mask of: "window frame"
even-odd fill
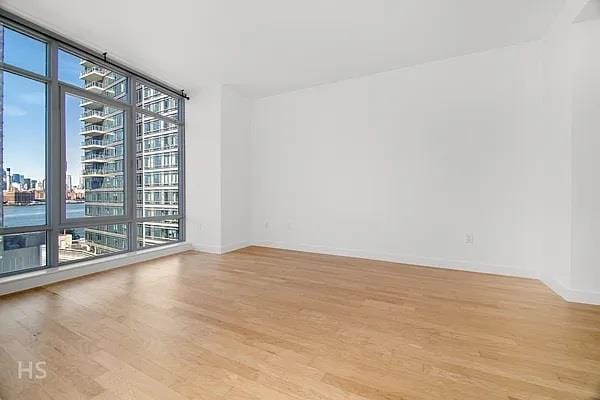
[[[108,63],[88,48],[38,26],[0,8],[0,24],[10,29],[46,43],[46,76],[0,61],[0,73],[7,72],[46,84],[46,224],[17,227],[0,227],[0,236],[33,232],[46,232],[46,265],[2,274],[0,277],[82,262],[88,262],[105,257],[129,253],[144,249],[150,250],[185,241],[185,96],[167,85],[122,67],[112,61]],[[95,216],[67,219],[64,191],[66,184],[66,151],[65,100],[67,95],[89,98],[123,110],[125,119],[123,155],[124,169],[123,173],[124,213],[120,216]],[[137,133],[136,120],[138,113],[177,126],[178,174],[178,211],[177,215],[137,217],[137,194],[136,141]],[[111,224],[127,224],[127,249],[80,260],[59,262],[59,234],[64,230]],[[127,78],[127,100],[123,101],[89,91],[58,79],[58,54],[60,50],[65,51],[123,76]],[[143,248],[137,245],[137,223],[163,221],[167,219],[177,220],[179,225],[179,239]],[[156,113],[137,105],[136,88],[138,84],[155,89],[175,99],[178,103],[177,119]]]
[[[76,89],[72,86],[59,82],[60,98],[60,115],[61,119],[60,138],[60,158],[61,166],[66,165],[67,154],[66,153],[67,140],[66,123],[66,97],[70,96],[89,99],[122,110],[124,114],[124,131],[123,144],[124,148],[123,159],[124,166],[123,171],[123,192],[124,196],[123,207],[123,215],[117,216],[90,216],[78,218],[67,218],[66,211],[66,199],[61,195],[60,214],[60,221],[61,225],[85,224],[89,221],[100,221],[99,225],[115,221],[122,221],[124,218],[128,220],[132,217],[129,213],[128,201],[130,201],[127,189],[131,178],[127,167],[131,157],[129,150],[131,138],[129,119],[131,119],[131,110],[124,107],[122,103],[118,100],[113,100],[105,101],[105,96],[87,92],[83,89],[79,88]],[[60,188],[66,188],[66,168],[61,174]]]

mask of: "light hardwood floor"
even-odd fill
[[[538,281],[252,247],[222,256],[190,252],[0,298],[0,396],[3,400],[134,399],[288,399],[357,400],[361,399],[482,400],[600,399],[600,307],[567,304]],[[18,362],[45,361],[46,379],[18,379]]]

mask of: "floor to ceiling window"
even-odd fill
[[[174,91],[93,56],[87,51],[41,33],[35,27],[2,17],[0,23],[0,167],[2,174],[0,197],[0,276],[18,273],[181,241],[184,237],[183,178],[184,98]]]

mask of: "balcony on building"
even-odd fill
[[[104,93],[105,88],[103,83],[98,81],[90,81],[85,83],[85,89],[89,91],[97,94],[101,94]]]
[[[86,66],[83,70],[80,75],[80,79],[88,81],[99,81],[103,79],[109,72],[109,71],[104,68],[95,65],[93,66]]]
[[[101,102],[96,100],[84,98],[81,102],[80,106],[87,109],[91,109],[100,110],[104,108],[104,103]]]
[[[108,144],[107,143],[106,141],[97,139],[86,139],[82,141],[81,145],[81,149],[86,150],[97,150],[106,148]]]
[[[103,168],[86,168],[82,170],[82,176],[85,177],[104,176],[108,174],[108,172]]]
[[[82,135],[91,136],[103,135],[105,132],[105,128],[103,125],[95,124],[88,124],[90,125],[85,125],[82,129],[81,133]]]
[[[89,67],[98,66],[95,63],[89,60],[85,59],[81,59],[79,64],[85,67]]]
[[[106,115],[102,110],[92,109],[83,112],[80,118],[80,120],[87,123],[91,123],[93,124],[101,122],[105,119]]]
[[[91,153],[87,154],[86,154],[81,157],[81,162],[84,163],[108,163],[108,161],[106,158],[107,156],[103,154]]]

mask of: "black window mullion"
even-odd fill
[[[128,144],[126,150],[129,155],[126,167],[128,172],[129,178],[127,186],[128,208],[132,221],[129,227],[129,247],[131,251],[137,250],[136,229],[137,208],[136,207],[137,202],[136,191],[136,182],[137,178],[136,163],[137,156],[136,151],[137,136],[136,123],[137,114],[136,109],[136,91],[135,93],[136,80],[136,76],[130,76],[129,80],[130,102],[132,106],[128,123]]]
[[[184,124],[179,127],[178,147],[179,153],[179,164],[178,189],[179,187],[178,200],[179,214],[184,217],[185,213],[185,144],[185,126]],[[185,240],[185,220],[183,217],[180,221],[179,231],[179,240]],[[181,100],[180,105],[181,120],[185,122],[185,102]]]
[[[61,174],[63,162],[62,140],[62,120],[61,116],[62,110],[60,88],[58,84],[58,44],[54,41],[50,41],[48,55],[49,60],[48,69],[50,79],[48,94],[48,133],[46,161],[47,168],[46,175],[46,195],[48,223],[51,228],[48,232],[47,238],[48,242],[46,247],[47,255],[47,265],[50,267],[58,266],[59,259],[58,242],[59,231],[57,227],[60,222],[61,216],[61,194],[64,199],[64,193],[60,190],[62,178]]]

